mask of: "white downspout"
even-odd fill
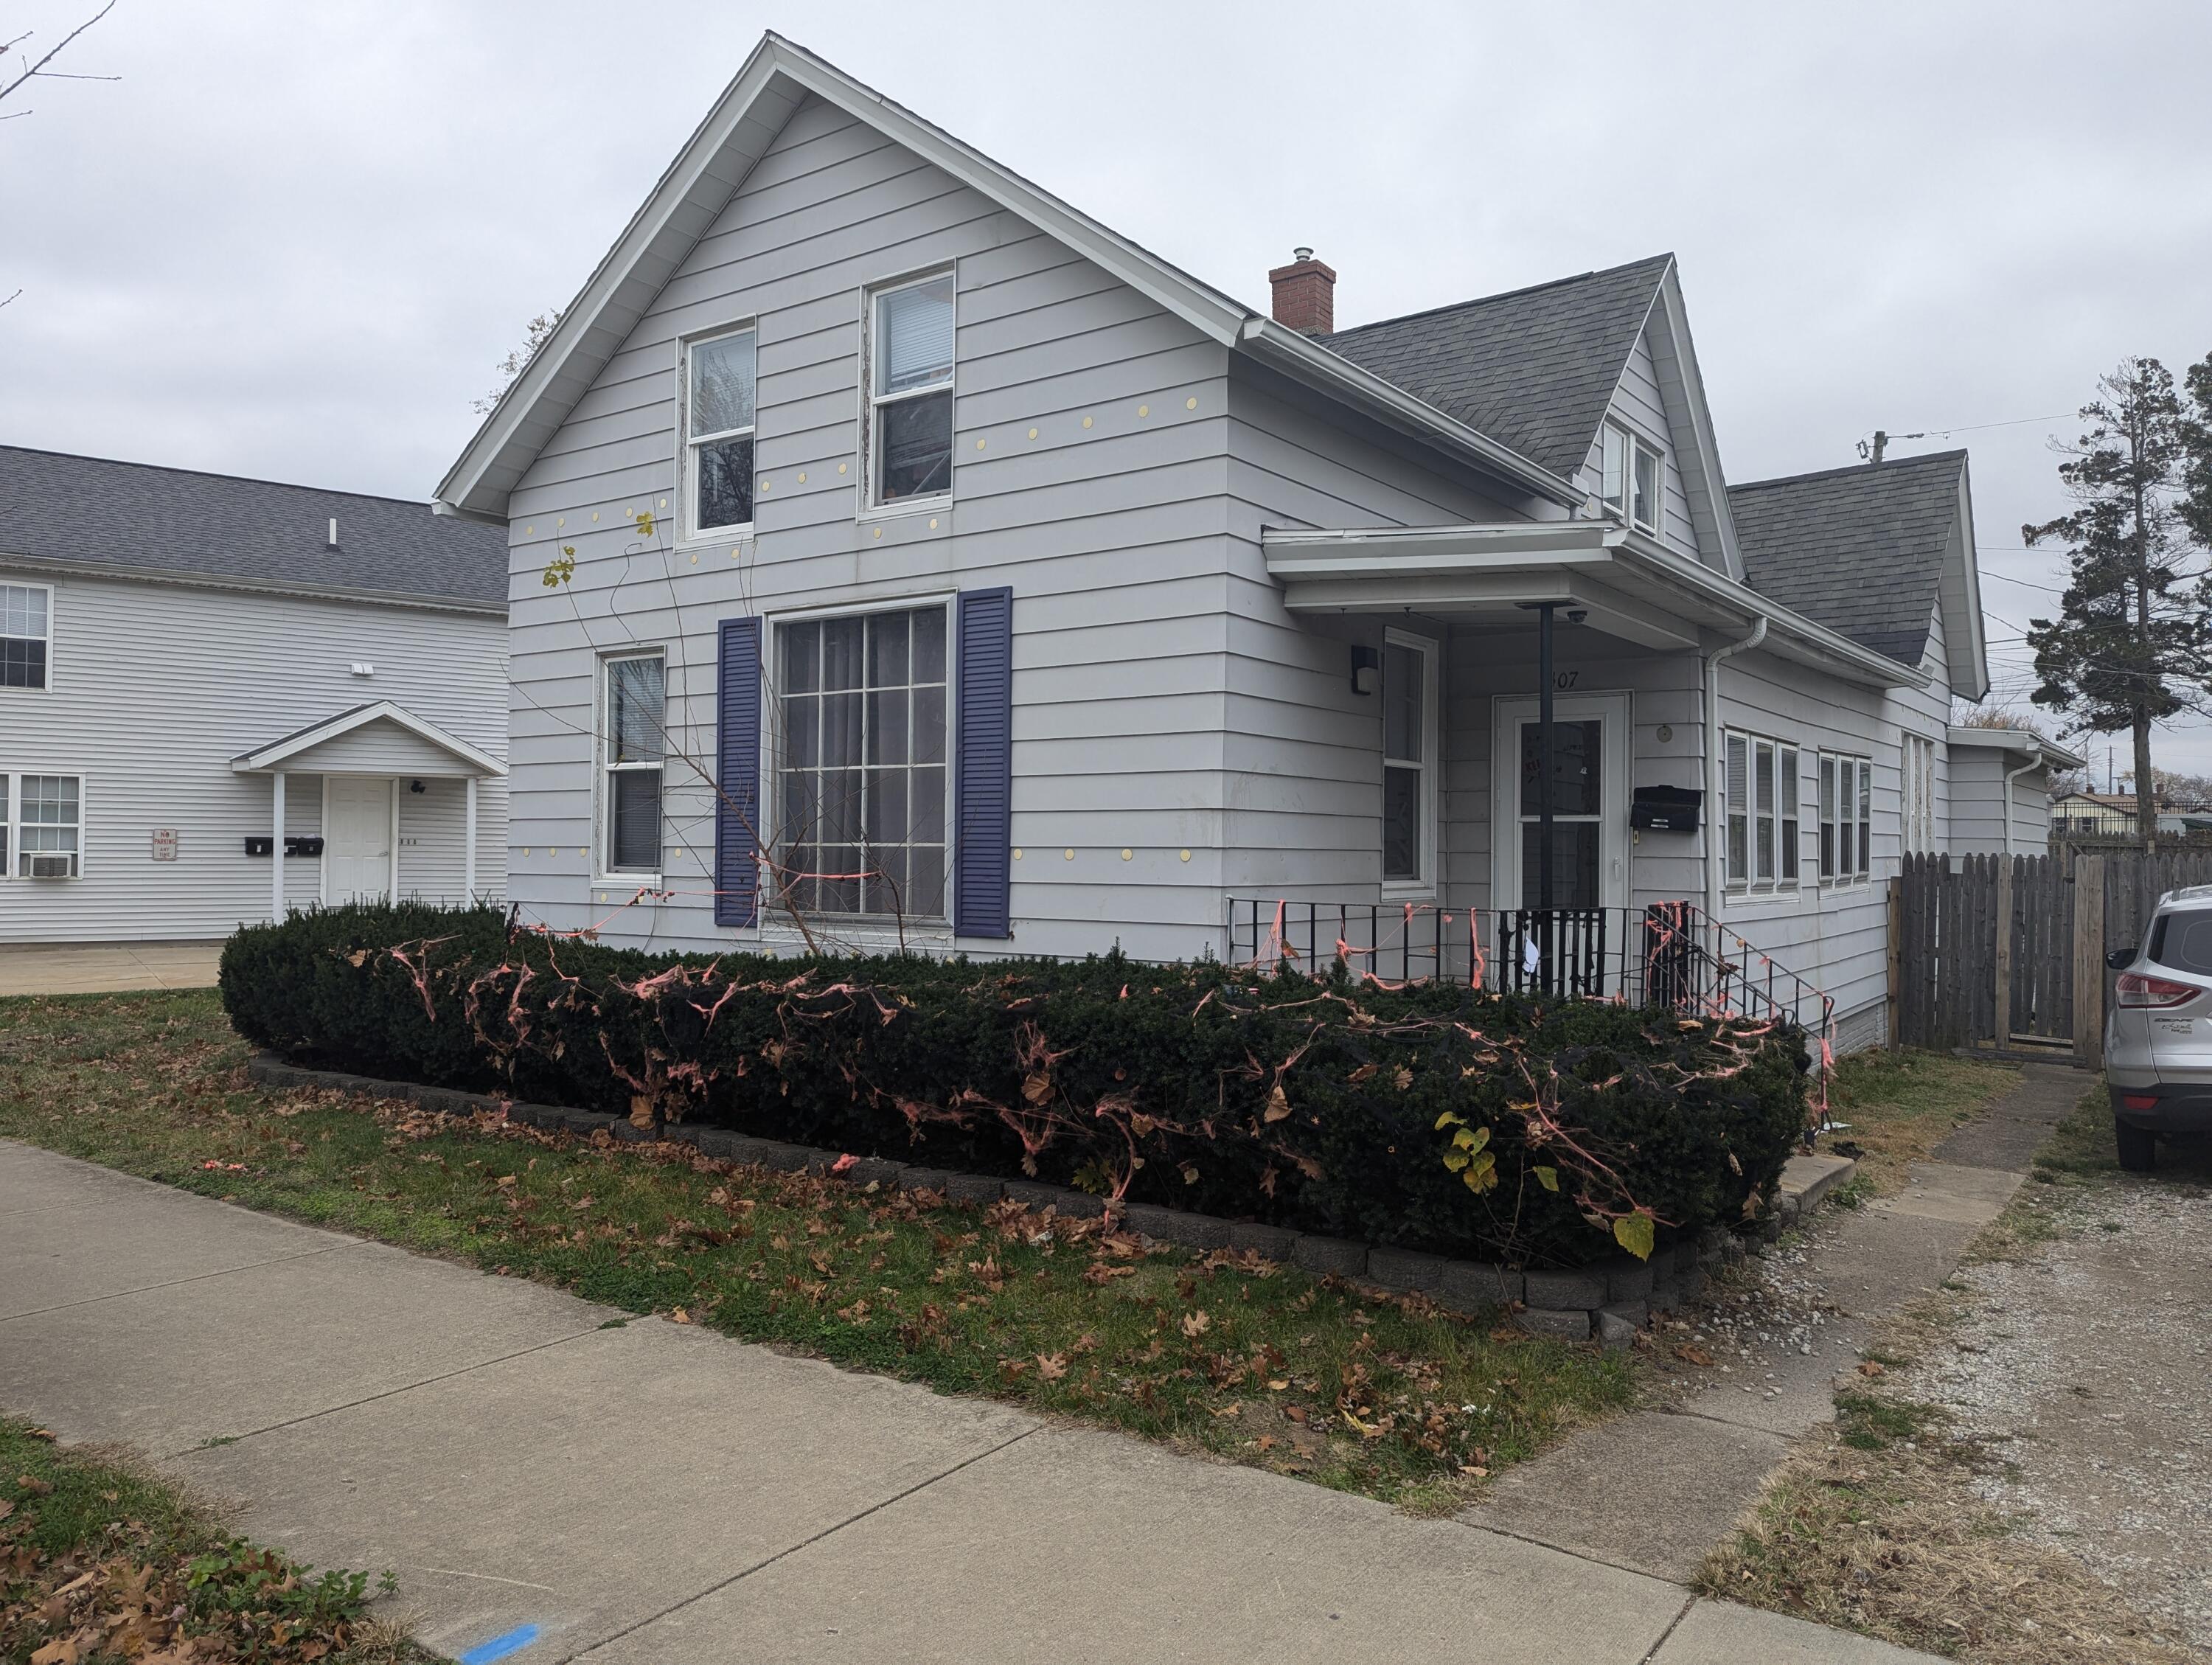
[[[2005,774],[2003,780],[2002,808],[2004,817],[2004,855],[2008,858],[2014,854],[2014,783],[2019,776],[2040,766],[2043,762],[2039,744],[2033,750],[2029,761],[2019,768]]]
[[[1711,650],[1703,656],[1705,681],[1704,701],[1707,817],[1705,820],[1705,911],[1710,921],[1719,921],[1724,889],[1723,843],[1725,834],[1724,779],[1718,703],[1720,661],[1738,653],[1757,647],[1766,636],[1769,621],[1761,616],[1745,637]]]

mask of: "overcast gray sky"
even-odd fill
[[[2181,367],[2212,351],[2212,160],[2203,112],[2212,10],[2203,1],[1793,5],[1157,3],[793,7],[644,0],[622,4],[125,0],[57,66],[120,81],[38,82],[0,129],[0,295],[23,290],[0,314],[0,441],[425,498],[475,425],[471,408],[532,313],[567,301],[761,33],[773,27],[1231,294],[1264,303],[1266,269],[1305,242],[1339,270],[1338,321],[1361,322],[1671,250],[1676,251],[1729,477],[1738,481],[1850,463],[1870,429],[1937,431],[1896,451],[1971,446],[1997,694],[2023,709],[2032,679],[2018,631],[2063,570],[2046,553],[2021,550],[2020,524],[2063,509],[2048,446],[2106,368],[2134,351]],[[29,27],[51,41],[98,0],[0,0],[0,39]],[[2212,732],[2199,726],[2160,742],[2160,763],[2212,774]]]

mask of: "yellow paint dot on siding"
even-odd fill
[[[739,559],[741,555],[741,550],[738,547],[732,547],[730,552],[730,556],[732,561]]]
[[[1180,860],[1187,864],[1191,859],[1191,851],[1187,848],[1180,850]]]
[[[873,537],[879,540],[883,535],[883,528],[879,526],[873,530]]]
[[[1090,429],[1093,425],[1093,420],[1092,416],[1085,416],[1082,421],[1082,427],[1085,429]]]
[[[848,465],[844,463],[841,462],[838,467],[838,471],[841,476],[848,472]]]
[[[1023,859],[1024,853],[1021,848],[1015,848],[1012,853],[1013,859],[1018,861]]]
[[[760,483],[762,491],[766,491],[773,489],[773,479],[763,477]]]
[[[799,472],[796,477],[797,483],[803,485],[807,482],[807,475],[804,472]]]
[[[1125,847],[1121,853],[1121,860],[1127,862],[1133,859],[1133,849]]]
[[[1139,406],[1137,414],[1142,419],[1149,416],[1149,404]]]
[[[1039,437],[1039,429],[1036,427],[1032,427],[1028,429],[1027,437],[1033,441]]]
[[[556,521],[556,529],[562,528],[565,527],[565,517],[560,517]]]
[[[1070,848],[1064,850],[1064,860],[1074,860],[1075,851]]]
[[[987,440],[980,437],[976,440],[975,448],[979,452],[987,448]]]
[[[526,858],[532,854],[532,850],[530,847],[524,847],[522,854]]]
[[[526,535],[534,535],[534,526],[526,526]]]
[[[698,563],[698,556],[696,552],[691,555],[690,560],[690,563],[695,565]]]
[[[600,518],[599,513],[595,511],[591,517],[592,520],[595,523],[599,521]]]
[[[1186,410],[1194,410],[1197,407],[1198,402],[1195,397],[1192,397],[1186,399]]]
[[[932,517],[928,523],[929,529],[937,530],[939,523],[937,518]]]

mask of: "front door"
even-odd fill
[[[388,780],[333,775],[325,777],[325,900],[331,904],[388,898],[392,893],[393,782]]]
[[[1558,907],[1626,907],[1630,894],[1628,845],[1630,696],[1626,693],[1581,694],[1563,692],[1554,697],[1553,901]],[[1539,906],[1540,726],[1536,697],[1497,699],[1493,749],[1493,906],[1503,908]]]

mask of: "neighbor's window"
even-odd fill
[[[778,767],[777,884],[787,908],[795,912],[937,919],[945,915],[947,841],[947,611],[942,605],[790,623],[778,628],[775,690],[781,712],[782,744]]]
[[[1626,432],[1607,422],[1602,428],[1601,473],[1601,499],[1607,507],[1623,515],[1626,513],[1631,442]]]
[[[1871,763],[1865,758],[1823,754],[1820,757],[1820,863],[1822,880],[1834,884],[1869,876],[1870,871],[1871,814]]]
[[[955,311],[953,276],[949,273],[875,292],[871,298],[870,449],[872,502],[880,505],[948,494],[951,484]]]
[[[80,872],[82,829],[82,776],[26,774],[11,776],[0,774],[0,872],[19,878],[77,878]]]
[[[1383,652],[1383,747],[1382,877],[1386,883],[1414,884],[1431,882],[1432,848],[1435,697],[1431,650],[1413,641],[1388,639]]]
[[[698,533],[749,525],[754,518],[754,441],[757,384],[757,334],[749,329],[690,343],[684,352],[686,389],[685,424],[690,531]]]
[[[0,585],[0,688],[45,689],[47,685],[50,632],[51,592],[43,586]]]
[[[658,652],[604,659],[600,746],[604,776],[602,794],[601,871],[609,873],[657,874],[660,867],[663,774],[665,759],[665,660]]]
[[[1798,881],[1798,750],[1776,740],[1731,731],[1724,733],[1725,878],[1729,886],[1754,893],[1793,888]]]

